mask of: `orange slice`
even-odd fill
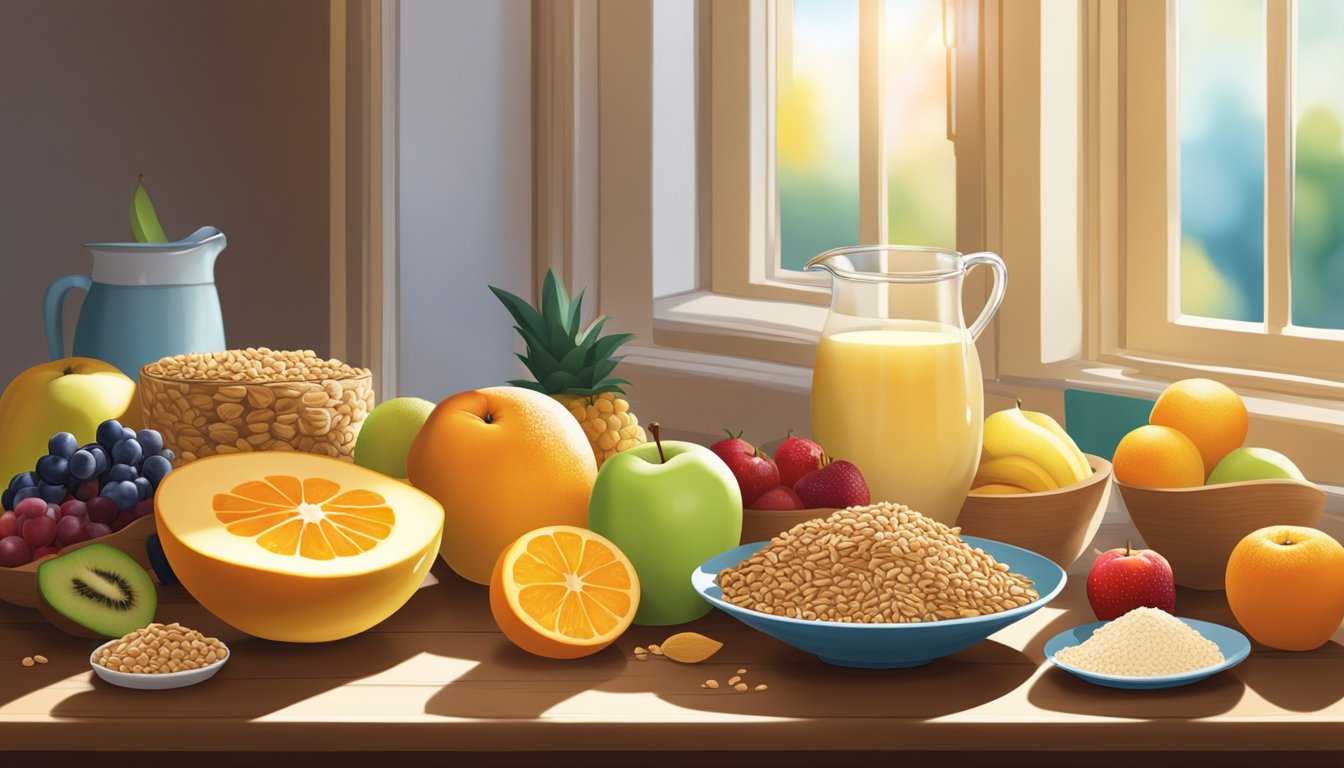
[[[341,485],[329,479],[317,477],[301,479],[292,476],[277,475],[238,484],[228,493],[215,493],[211,504],[216,518],[230,533],[254,539],[257,545],[276,554],[326,560],[357,555],[369,550],[391,533],[396,516],[380,494],[364,489],[341,490]]]
[[[496,563],[490,582],[490,609],[501,630],[513,643],[533,654],[550,658],[577,658],[596,653],[612,643],[630,626],[639,604],[640,590],[636,571],[627,557],[611,541],[586,529],[564,525],[539,528],[521,536],[503,551]]]

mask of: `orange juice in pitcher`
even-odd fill
[[[1004,292],[1007,272],[998,256],[986,252],[967,256],[951,251],[895,246],[839,248],[812,259],[807,267],[827,270],[832,276],[832,303],[818,347],[812,382],[811,415],[813,436],[833,458],[850,460],[864,473],[873,499],[901,503],[952,526],[978,467],[983,425],[983,380],[974,340],[996,311]],[[966,270],[977,264],[989,264],[997,276],[988,305],[970,329],[965,326],[961,310],[961,283]]]

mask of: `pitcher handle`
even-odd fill
[[[984,329],[993,318],[1005,296],[1007,276],[1005,264],[997,254],[985,251],[968,255],[963,258],[963,268],[968,272],[972,267],[983,264],[990,266],[994,273],[994,281],[990,296],[980,315],[971,326],[969,330],[972,341],[976,340]]]
[[[62,312],[65,296],[70,290],[78,288],[87,292],[93,283],[88,275],[71,274],[60,277],[53,281],[47,289],[43,303],[44,323],[49,355],[53,361],[65,357],[63,318]]]

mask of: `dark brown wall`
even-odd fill
[[[328,347],[328,4],[323,0],[122,0],[110,3],[66,0],[0,0],[0,386],[27,367],[47,359],[41,320],[42,293],[53,278],[70,272],[87,273],[91,262],[80,242],[132,239],[126,213],[137,172],[141,171],[169,239],[180,238],[207,224],[220,228],[229,240],[216,268],[229,345],[313,349],[325,355]]]

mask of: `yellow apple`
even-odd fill
[[[113,365],[92,358],[70,357],[39,364],[28,369],[11,381],[0,398],[0,483],[5,483],[17,473],[33,470],[37,459],[46,453],[50,437],[61,431],[72,433],[81,444],[95,441],[96,427],[103,421],[114,418],[121,420],[126,427],[140,427],[140,409],[136,384]]]

